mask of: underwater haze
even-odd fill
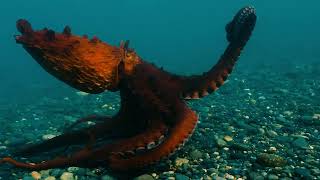
[[[303,1],[293,0],[245,0],[229,1],[207,0],[198,1],[184,0],[146,0],[134,1],[130,0],[114,1],[57,0],[53,1],[27,0],[29,1],[11,0],[2,2],[0,9],[1,24],[0,33],[0,78],[1,82],[0,95],[0,159],[26,144],[40,141],[51,135],[55,136],[61,134],[65,125],[70,124],[79,118],[92,114],[114,115],[119,108],[119,94],[108,92],[96,95],[88,95],[70,87],[45,71],[15,40],[14,35],[20,34],[16,28],[16,21],[21,18],[29,21],[35,29],[49,28],[61,32],[66,25],[70,26],[73,34],[81,35],[87,34],[89,38],[96,36],[103,41],[113,45],[119,46],[121,40],[130,40],[130,45],[144,60],[173,73],[184,75],[200,74],[208,70],[216,63],[228,44],[226,37],[225,26],[242,7],[252,5],[256,8],[257,20],[256,26],[251,37],[227,82],[216,92],[198,101],[188,101],[189,106],[199,114],[200,122],[192,137],[181,150],[167,160],[159,163],[148,171],[135,175],[137,179],[218,179],[320,179],[320,10],[320,1],[314,0]],[[99,179],[118,178],[105,168],[69,168],[35,172],[17,169],[9,165],[0,165],[0,179],[36,179],[37,175],[44,179],[49,177],[58,179],[68,174],[70,179]],[[37,162],[48,156],[39,154],[21,161],[33,160]]]

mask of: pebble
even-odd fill
[[[141,175],[139,176],[134,178],[133,180],[154,180],[154,179],[151,175],[147,174],[143,174],[145,175]]]
[[[304,168],[300,167],[302,168],[298,167],[300,168],[295,168],[294,171],[294,173],[300,177],[308,179],[310,179],[311,175],[311,173],[309,169]]]
[[[172,171],[168,171],[161,173],[166,176],[170,176],[174,174],[176,172]]]
[[[48,177],[43,180],[55,180],[57,179],[53,176],[48,176]]]
[[[75,180],[73,173],[68,172],[63,172],[65,173],[62,173],[61,177],[60,175],[60,180]]]
[[[311,170],[314,175],[320,175],[320,169],[316,168],[312,169]]]
[[[31,176],[24,176],[22,180],[33,180],[35,179]]]
[[[292,146],[293,145],[296,147],[303,149],[308,149],[309,144],[308,143],[306,139],[301,137],[298,137],[297,139],[292,142]]]
[[[31,174],[32,177],[36,180],[40,180],[41,178],[41,174],[40,173],[36,171],[32,171]]]
[[[267,150],[269,151],[267,152],[274,153],[277,151],[276,147],[271,147]]]
[[[40,173],[42,177],[48,177],[50,173],[50,169],[46,170],[41,170]]]
[[[90,94],[82,91],[79,91],[75,93],[80,96],[86,96]]]
[[[313,123],[313,117],[311,116],[302,116],[301,119],[302,122],[307,125],[312,125]]]
[[[231,149],[232,148],[236,150],[247,151],[251,149],[251,147],[249,145],[241,143],[234,143],[231,145]]]
[[[320,114],[315,114],[311,117],[314,119],[320,120]]]
[[[286,165],[287,161],[283,158],[280,156],[273,154],[262,153],[260,154],[259,154],[257,158],[257,162],[262,165],[272,167],[281,167],[285,165]]]
[[[263,175],[256,172],[250,172],[249,175],[250,178],[248,179],[257,180],[264,180],[265,179]]]
[[[53,169],[50,171],[50,175],[53,176],[57,177],[61,175],[63,172],[62,170],[58,169]]]
[[[210,108],[205,106],[200,108],[199,107],[199,111],[206,113],[208,113],[210,110]]]
[[[269,137],[274,137],[278,136],[278,133],[272,130],[268,130],[267,133],[267,135],[271,136]]]
[[[265,130],[262,128],[258,128],[258,130],[259,134],[264,135],[265,134]]]
[[[230,174],[235,175],[240,175],[242,171],[240,170],[242,169],[231,169],[229,172]]]
[[[189,180],[190,178],[188,176],[178,173],[175,174],[175,179],[178,180]]]
[[[184,164],[188,164],[189,160],[185,158],[177,158],[175,161],[175,166],[178,166],[176,167],[183,165]]]
[[[267,178],[269,180],[278,180],[280,178],[278,176],[273,174],[269,174]]]
[[[190,153],[190,157],[195,160],[197,160],[201,158],[202,158],[203,154],[202,156],[202,152],[196,149],[194,150]]]
[[[26,143],[25,139],[24,139],[21,137],[12,137],[12,139],[11,137],[9,141],[6,142],[12,146],[17,146],[24,145]]]
[[[115,180],[117,179],[113,177],[108,175],[105,175],[101,177],[101,180]]]
[[[51,134],[47,134],[42,136],[42,140],[48,140],[53,138],[57,136],[52,134]]]
[[[288,121],[285,117],[281,116],[277,116],[279,117],[276,117],[276,120],[283,123],[287,123]]]
[[[232,137],[227,135],[228,136],[224,136],[224,140],[228,142],[232,141],[234,139]]]
[[[75,173],[81,168],[77,167],[68,167],[67,170],[68,172]]]
[[[218,138],[216,141],[217,146],[221,148],[227,146],[227,142],[225,140]]]
[[[226,173],[224,177],[228,180],[234,180],[236,178],[234,176],[227,173],[227,175]]]

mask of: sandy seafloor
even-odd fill
[[[135,178],[140,180],[165,179],[175,179],[179,180],[192,179],[251,179],[260,180],[267,179],[271,180],[282,179],[320,179],[320,64],[311,64],[307,65],[295,64],[288,65],[284,64],[279,67],[261,66],[253,70],[247,71],[236,69],[225,84],[218,91],[203,99],[188,102],[192,108],[200,114],[200,121],[194,134],[181,150],[167,160],[161,162]],[[29,90],[27,100],[7,101],[1,98],[0,109],[0,156],[3,157],[16,147],[22,147],[25,143],[38,141],[51,135],[61,134],[66,124],[70,124],[78,118],[92,114],[102,114],[111,115],[115,113],[119,107],[119,95],[109,92],[98,95],[86,95],[75,91],[63,93],[57,93],[46,88],[37,86]],[[44,171],[33,172],[33,176],[48,180],[58,179],[99,180],[115,179],[110,171],[101,167],[92,169],[71,167],[64,169],[52,169]],[[8,180],[15,179],[32,180],[31,171],[25,171],[6,166],[0,165],[0,179]],[[21,159],[31,162],[49,158],[44,155],[35,155],[36,158]],[[41,91],[44,95],[39,98]],[[60,155],[56,153],[52,157]],[[33,91],[35,96],[30,95]]]

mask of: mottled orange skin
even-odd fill
[[[43,68],[58,79],[63,81],[73,87],[82,91],[90,93],[100,93],[106,90],[117,90],[117,87],[119,79],[118,66],[122,60],[125,64],[125,72],[130,73],[135,65],[140,63],[141,61],[137,54],[132,51],[130,52],[120,47],[112,46],[99,40],[95,37],[91,40],[85,37],[60,33],[54,33],[53,39],[50,39],[50,34],[51,30],[46,29],[38,31],[32,31],[21,36],[16,36],[16,41],[21,44]]]

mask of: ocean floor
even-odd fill
[[[313,65],[296,65],[277,67],[265,66],[246,71],[236,69],[230,77],[226,84],[215,93],[200,100],[187,102],[200,116],[200,121],[194,134],[181,150],[167,160],[162,162],[134,178],[139,180],[166,179],[170,180],[205,179],[240,179],[269,180],[284,179],[320,179],[320,64]],[[73,91],[65,93],[52,95],[49,91],[45,96],[35,96],[33,101],[18,102],[20,101],[0,103],[0,157],[10,154],[11,150],[31,142],[36,142],[62,133],[64,127],[79,118],[92,114],[113,115],[119,108],[119,94],[105,93],[101,95],[89,95]],[[25,171],[6,165],[0,165],[0,179],[8,180],[13,179],[33,180],[39,178],[49,180],[57,179],[68,180],[94,180],[98,179],[107,180],[116,179],[107,169],[101,168],[88,169],[73,167],[62,169],[53,169],[37,172]],[[33,158],[22,158],[21,160],[30,162],[48,158],[44,155]],[[51,156],[60,155],[56,153]]]

